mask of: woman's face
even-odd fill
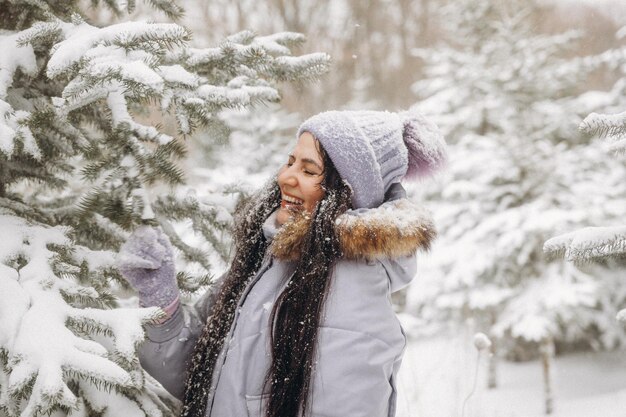
[[[300,136],[295,147],[289,156],[286,164],[281,168],[277,179],[281,192],[281,205],[277,215],[277,221],[281,226],[291,217],[292,212],[305,210],[310,213],[324,196],[324,191],[321,186],[324,175],[324,164],[316,146],[316,140],[310,132],[304,132]]]

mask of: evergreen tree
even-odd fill
[[[245,107],[280,100],[277,82],[303,82],[317,78],[328,69],[329,56],[319,53],[292,57],[290,50],[305,41],[299,33],[280,33],[262,37],[246,31],[227,37],[218,47],[199,49],[189,47],[190,33],[178,24],[128,22],[99,27],[89,24],[75,1],[0,1],[0,201],[0,272],[0,415],[17,416],[59,415],[148,416],[171,415],[177,403],[140,368],[134,352],[143,338],[142,323],[161,317],[158,309],[121,309],[115,295],[125,284],[114,267],[114,254],[133,228],[145,222],[161,225],[180,254],[180,263],[196,265],[196,273],[179,273],[179,286],[188,292],[210,282],[212,269],[207,252],[185,242],[176,233],[171,223],[186,220],[211,251],[228,256],[220,236],[230,225],[222,207],[202,203],[191,194],[182,195],[175,190],[186,180],[177,162],[185,156],[185,139],[199,129],[206,129],[213,139],[229,134],[227,125],[219,116],[221,109]],[[150,112],[174,118],[176,135],[166,134],[164,126],[148,124]],[[184,11],[170,0],[149,2],[174,20]],[[119,16],[131,12],[136,2],[104,1]],[[152,201],[149,189],[160,183],[170,187]]]
[[[559,348],[581,345],[596,346],[599,332],[605,346],[612,347],[626,340],[623,330],[607,322],[596,277],[571,265],[550,261],[543,255],[542,246],[547,237],[581,222],[586,212],[596,219],[607,219],[619,215],[612,209],[619,205],[605,206],[601,203],[610,199],[624,206],[623,167],[607,164],[600,151],[583,146],[586,137],[577,136],[569,121],[579,119],[581,98],[575,93],[587,73],[607,61],[606,57],[567,58],[566,53],[581,35],[574,31],[550,36],[532,32],[532,15],[537,9],[532,3],[517,1],[504,3],[485,0],[464,0],[441,8],[441,21],[453,33],[447,45],[417,52],[426,62],[426,79],[415,84],[415,91],[424,98],[417,107],[435,118],[451,144],[449,172],[441,191],[431,197],[438,199],[433,211],[442,236],[423,274],[429,285],[414,288],[409,297],[409,307],[430,320],[470,323],[491,336],[493,352],[502,351],[515,358],[527,358],[542,354],[548,363],[555,342]],[[589,186],[600,178],[611,187],[611,191]],[[490,386],[496,385],[494,361],[491,362]]]
[[[562,257],[579,265],[584,265],[590,262],[606,264],[618,269],[623,268],[626,261],[626,226],[623,222],[623,214],[625,210],[622,206],[618,206],[616,220],[617,224],[609,226],[590,226],[554,237],[545,242],[544,251],[553,256]],[[607,56],[607,60],[616,70],[621,71],[621,76],[609,92],[591,92],[595,101],[610,112],[606,114],[592,113],[585,118],[578,128],[587,135],[604,137],[608,145],[608,151],[623,162],[626,151],[626,112],[622,111],[626,95],[626,69],[623,65],[623,53],[614,53]],[[618,38],[626,38],[626,26],[617,33]],[[626,319],[626,309],[618,313],[620,319]],[[603,203],[608,206],[615,205],[614,201],[610,200]],[[610,187],[610,185],[600,182],[597,187]],[[617,204],[621,205],[622,201],[618,199]],[[613,289],[609,282],[608,288]]]

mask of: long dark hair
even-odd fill
[[[270,315],[272,360],[264,384],[264,391],[269,390],[266,417],[296,417],[306,415],[311,393],[311,381],[317,347],[318,332],[335,262],[342,256],[338,237],[334,227],[336,218],[351,207],[351,189],[341,178],[329,157],[317,140],[316,146],[324,162],[324,177],[320,185],[326,193],[311,214],[311,222],[301,246],[301,253],[287,287],[279,296]],[[235,255],[227,277],[219,292],[202,334],[195,347],[188,372],[183,403],[182,417],[204,417],[207,399],[212,377],[216,362],[232,323],[238,302],[247,285],[259,269],[268,248],[268,243],[263,234],[262,225],[269,215],[280,206],[281,196],[277,181],[273,180],[237,212],[234,234]]]

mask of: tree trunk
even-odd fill
[[[419,22],[419,34],[420,44],[424,46],[428,45],[430,41],[430,14],[431,10],[430,5],[430,0],[421,0],[421,8]]]
[[[497,352],[497,338],[492,336],[491,339],[490,353],[488,357],[488,366],[487,389],[493,389],[497,388],[497,367],[498,363]],[[491,309],[489,317],[489,327],[485,333],[490,335],[492,329],[496,323],[497,319],[497,314],[495,309]]]
[[[549,337],[541,341],[540,349],[543,372],[545,401],[545,414],[550,415],[554,410],[554,405],[552,376],[553,368],[552,361],[555,351],[554,343],[552,338]]]
[[[497,388],[497,362],[498,360],[496,354],[496,343],[494,339],[491,339],[490,353],[488,357],[488,372],[487,385],[488,389],[493,389]]]
[[[6,169],[4,164],[0,161],[0,197],[5,197],[6,193],[4,178],[6,174],[5,173]]]

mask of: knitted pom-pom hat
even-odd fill
[[[312,116],[301,125],[297,134],[298,138],[303,132],[309,132],[319,141],[329,156],[341,176],[350,186],[353,192],[352,204],[354,208],[371,208],[379,206],[384,200],[385,194],[391,185],[405,178],[412,179],[431,175],[442,166],[446,158],[446,146],[442,135],[436,125],[417,112],[409,111],[395,113],[384,111],[329,111]]]

